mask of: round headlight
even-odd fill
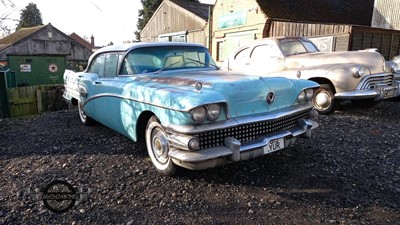
[[[394,73],[399,73],[400,72],[399,67],[397,63],[393,63],[391,66],[391,72]]]
[[[298,97],[298,102],[302,102],[306,101],[306,92],[305,91],[301,91],[301,92]]]
[[[192,120],[196,123],[200,123],[204,121],[206,119],[207,115],[207,111],[205,107],[203,106],[198,107],[194,108],[191,112],[191,116]]]
[[[191,138],[188,143],[188,146],[190,150],[198,150],[200,148],[200,144],[198,139],[196,138]]]
[[[309,101],[312,100],[314,94],[314,90],[312,89],[307,89],[306,91],[305,89],[307,101],[308,99]]]
[[[207,116],[209,120],[216,120],[219,116],[221,112],[221,108],[219,104],[210,104],[209,106],[208,104],[207,111]]]
[[[354,77],[359,78],[363,76],[364,74],[365,76],[365,70],[364,66],[360,65],[359,65],[355,67],[354,72]]]

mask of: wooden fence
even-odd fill
[[[50,90],[58,90],[63,87],[59,85],[42,85],[38,86],[31,86],[11,88],[7,89],[8,106],[9,112],[9,117],[19,117],[37,114],[50,109],[49,106],[55,104],[55,103],[51,101],[64,101],[59,97],[55,97],[52,99],[48,98]]]

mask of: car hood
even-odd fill
[[[294,102],[297,96],[297,92],[305,86],[314,85],[314,82],[308,83],[294,81],[284,78],[264,78],[256,76],[249,76],[219,71],[201,71],[179,72],[176,71],[172,72],[165,72],[158,74],[147,75],[131,77],[132,81],[126,83],[124,95],[130,95],[129,97],[144,102],[181,111],[188,111],[197,106],[213,103],[225,103],[230,117],[242,116],[266,112],[275,110],[289,106]],[[275,101],[271,104],[266,103],[266,95],[271,92],[275,93]]]
[[[306,54],[292,55],[287,57],[285,61],[285,65],[286,69],[293,69],[306,67],[325,66],[343,64],[348,64],[352,66],[357,65],[361,65],[369,69],[373,73],[382,73],[384,68],[383,67],[385,61],[381,54],[376,52],[366,51],[344,51],[342,52],[333,52],[327,53],[319,52]]]

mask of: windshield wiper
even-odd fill
[[[175,62],[163,67],[160,69],[154,72],[154,74],[157,74],[165,69],[167,69],[173,66],[173,65],[177,65],[176,64],[181,62],[182,61],[178,61],[176,62]]]
[[[190,58],[184,58],[186,59],[197,63],[201,64],[205,66],[211,66],[219,70],[219,67],[215,65],[211,64],[207,64],[198,60],[197,60]]]

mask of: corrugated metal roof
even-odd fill
[[[256,0],[263,12],[270,18],[293,21],[312,22],[333,23],[350,24],[370,26],[374,7],[374,0],[362,0],[364,1],[356,0]]]
[[[190,1],[180,0],[170,0],[170,1],[187,10],[200,17],[206,21],[208,21],[208,17],[209,13],[208,14],[209,8],[210,6],[214,6],[213,5],[200,3]]]

